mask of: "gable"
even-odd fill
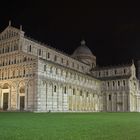
[[[11,38],[19,35],[20,31],[20,30],[15,28],[11,26],[8,26],[4,31],[0,33],[0,41],[3,40]]]

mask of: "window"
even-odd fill
[[[126,73],[126,69],[124,69],[124,75]]]
[[[50,73],[52,73],[52,67],[50,67]]]
[[[108,83],[108,88],[109,86],[109,81]]]
[[[54,87],[54,92],[56,92],[56,84]]]
[[[44,71],[46,71],[46,65],[44,65]]]
[[[115,70],[115,74],[117,74],[117,70]]]
[[[66,95],[67,90],[66,85],[64,88],[64,92]]]
[[[87,91],[86,96],[87,98],[89,93]]]
[[[63,58],[61,58],[61,62],[63,65]]]
[[[7,46],[5,49],[5,53],[9,52],[7,50]]]
[[[48,53],[48,60],[50,57],[50,53]]]
[[[82,91],[80,91],[80,96],[82,96]]]
[[[109,95],[109,101],[111,101],[111,95]]]
[[[134,81],[134,86],[136,86],[136,83]]]
[[[25,75],[25,70],[24,68],[23,75]]]
[[[38,50],[38,55],[41,56],[41,49]]]
[[[14,64],[16,64],[16,59],[14,59]]]
[[[113,86],[115,86],[115,82],[113,80]]]
[[[106,71],[106,75],[108,76],[108,71]]]
[[[66,63],[67,67],[69,65],[69,61],[67,59],[67,65]]]
[[[57,56],[55,54],[54,59],[54,61],[57,61]]]
[[[4,75],[3,71],[2,74],[2,80],[4,76]]]
[[[31,44],[29,47],[29,52],[31,52]]]
[[[14,52],[16,50],[16,46],[14,44]]]
[[[25,56],[23,59],[23,63],[24,62],[27,60]]]
[[[125,87],[125,80],[123,80],[123,84]]]
[[[75,95],[75,89],[73,89],[73,95]]]
[[[10,49],[9,50],[9,46],[7,49],[8,53]]]
[[[18,46],[17,42],[14,46],[14,51],[17,50],[18,50]]]
[[[118,86],[120,86],[120,81],[118,81]]]

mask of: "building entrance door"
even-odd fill
[[[3,93],[3,110],[7,110],[8,108],[8,100],[9,94],[7,93]]]
[[[122,104],[120,102],[117,106],[117,111],[120,112],[122,111]]]
[[[25,104],[25,96],[20,96],[20,110],[24,110]]]

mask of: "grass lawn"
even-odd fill
[[[28,113],[1,112],[0,115],[0,140],[140,140],[140,113]]]

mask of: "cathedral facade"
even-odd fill
[[[66,54],[47,45],[46,45],[27,37],[21,27],[19,29],[12,27],[9,21],[9,26],[0,33],[0,110],[15,111],[49,112],[104,112],[140,112],[140,102],[139,81],[136,76],[136,69],[134,63],[128,65],[111,67],[106,67],[102,68],[96,66],[96,58],[89,49],[86,45],[85,41],[81,41],[81,45],[76,49],[72,55]]]

